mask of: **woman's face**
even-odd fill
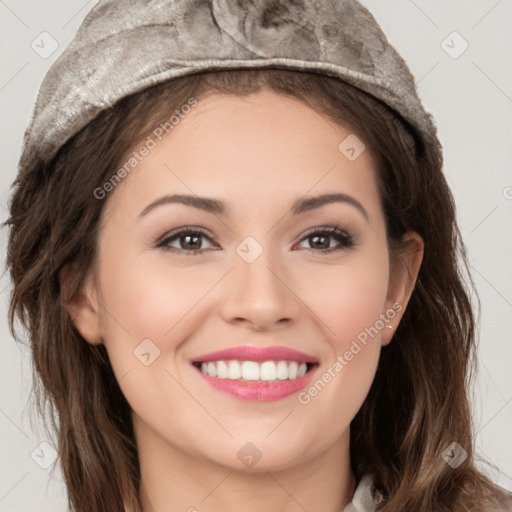
[[[118,382],[133,411],[133,420],[140,449],[194,458],[238,469],[283,469],[324,454],[347,452],[349,425],[370,390],[382,345],[388,343],[403,313],[416,278],[422,255],[421,239],[411,232],[413,251],[403,256],[406,264],[391,283],[383,208],[378,194],[373,160],[353,134],[296,100],[266,91],[243,98],[216,94],[199,102],[110,193],[103,215],[96,278],[86,283],[87,298],[72,312],[77,326],[89,343],[105,343]],[[212,353],[242,347],[242,351],[216,355]],[[186,201],[171,200],[176,196],[187,196]],[[302,378],[304,361],[309,371]],[[310,201],[325,196],[328,200]]]

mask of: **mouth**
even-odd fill
[[[190,362],[197,370],[200,376],[214,389],[235,398],[243,400],[265,402],[278,400],[298,392],[308,384],[320,362],[316,358],[305,353],[284,347],[268,347],[242,346],[207,354],[196,358]]]
[[[202,374],[212,378],[252,382],[258,381],[265,382],[291,381],[299,379],[305,375],[318,365],[318,363],[281,360],[277,361],[271,360],[260,362],[249,360],[220,360],[216,361],[197,361],[192,363]]]

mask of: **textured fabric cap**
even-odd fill
[[[381,100],[408,122],[426,144],[439,144],[435,126],[430,114],[425,111],[418,96],[414,80],[405,62],[390,44],[372,15],[355,0],[203,0],[100,0],[83,21],[75,37],[51,67],[42,82],[30,124],[26,131],[21,162],[27,164],[27,158],[48,162],[55,156],[60,147],[83,128],[103,110],[111,107],[123,97],[170,79],[203,71],[260,68],[277,68],[319,73],[339,78]]]

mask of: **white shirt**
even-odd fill
[[[373,481],[372,477],[369,475],[364,475],[360,481],[354,493],[352,500],[343,510],[343,512],[375,512],[375,501],[372,495]]]

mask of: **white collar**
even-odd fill
[[[373,491],[373,479],[371,475],[364,475],[360,481],[354,493],[352,500],[343,510],[343,512],[375,512],[375,502],[372,491]]]

